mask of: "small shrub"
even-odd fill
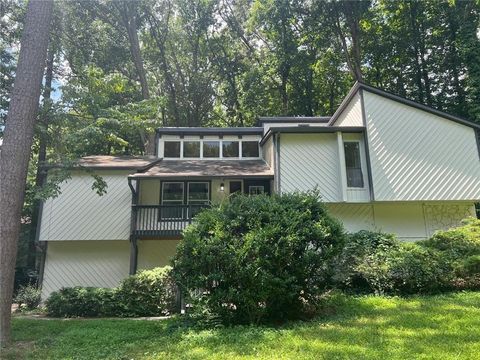
[[[368,267],[378,267],[378,269],[371,269],[369,273],[382,272],[382,265],[372,259],[373,256],[385,252],[390,249],[396,249],[400,246],[400,242],[391,234],[363,230],[358,232],[347,235],[345,244],[340,255],[335,262],[335,269],[333,278],[335,285],[341,288],[359,293],[370,292],[374,290],[370,281],[365,278],[364,273]],[[382,281],[379,277],[378,281]]]
[[[41,299],[41,291],[36,286],[32,285],[23,285],[25,286],[20,286],[14,299],[14,302],[18,304],[20,309],[24,308],[27,310],[32,310],[38,307],[40,303]]]
[[[115,297],[115,289],[87,287],[73,287],[71,288],[63,288],[58,291],[52,293],[46,301],[47,315],[54,317],[88,317],[113,316],[116,314]]]
[[[170,276],[171,267],[167,266],[162,268],[157,268],[150,270],[144,270],[123,280],[118,289],[116,296],[119,307],[119,311],[122,316],[150,316],[167,315],[173,312],[176,304],[176,291],[175,284]]]
[[[170,276],[171,267],[166,267],[142,271],[125,279],[117,288],[112,289],[106,288],[80,287],[64,288],[51,294],[46,302],[47,314],[53,317],[71,317],[132,316],[155,316],[168,314],[172,311],[175,300],[174,284]]]
[[[339,222],[329,216],[324,205],[319,201],[317,192],[303,194],[238,196],[216,208],[205,210],[197,216],[195,222],[184,231],[184,236],[178,247],[174,263],[174,275],[186,295],[201,292],[202,296],[195,298],[195,306],[202,306],[201,312],[207,313],[211,319],[220,318],[223,323],[256,323],[268,321],[279,321],[307,316],[318,297],[331,281],[332,271],[331,261],[341,248],[343,240],[343,230]]]

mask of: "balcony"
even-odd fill
[[[201,204],[177,205],[164,205],[132,205],[132,234],[139,238],[146,238],[150,237],[163,238],[176,238],[180,236],[184,228],[192,222],[193,217],[203,209],[211,205]]]

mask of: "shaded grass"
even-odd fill
[[[55,320],[13,319],[13,333],[16,344],[2,354],[5,359],[239,359],[458,359],[475,359],[480,355],[480,292],[464,292],[444,295],[405,298],[364,296],[360,297],[335,296],[329,300],[326,309],[335,308],[335,312],[309,322],[294,322],[281,327],[238,326],[229,328],[210,330],[197,330],[183,326],[182,320],[174,319],[162,321],[106,320],[101,319],[85,320]]]

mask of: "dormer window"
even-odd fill
[[[239,157],[239,142],[237,141],[223,141],[222,146],[223,153],[223,157],[226,158],[232,157],[237,158]]]
[[[220,142],[218,141],[204,141],[203,144],[203,157],[206,158],[219,158],[220,156]]]
[[[183,157],[186,158],[200,158],[200,142],[198,141],[184,141],[183,146]]]
[[[243,141],[242,144],[242,157],[249,158],[255,158],[259,157],[259,145],[258,141]]]
[[[181,146],[181,142],[179,141],[165,141],[164,146],[164,157],[171,158],[180,158],[181,150],[180,152]]]

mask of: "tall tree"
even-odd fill
[[[0,346],[7,344],[11,337],[11,307],[16,256],[18,239],[20,231],[20,219],[24,196],[25,185],[36,116],[38,109],[41,84],[47,51],[53,4],[53,0],[29,0],[15,79],[12,92],[0,156]]]

